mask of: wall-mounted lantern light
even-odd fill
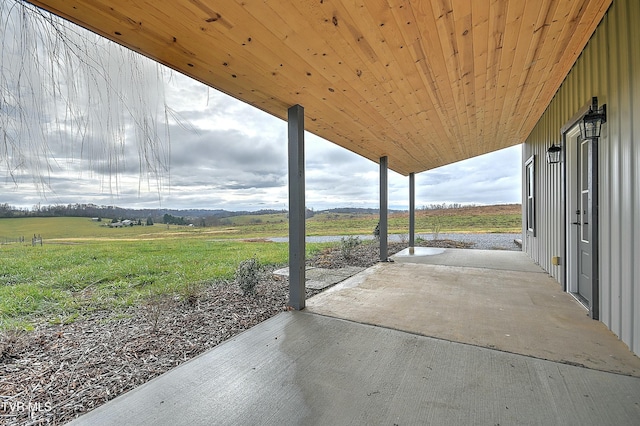
[[[559,163],[561,160],[561,154],[562,150],[561,146],[554,144],[547,149],[546,156],[547,162],[548,164],[552,164]]]
[[[580,127],[581,137],[584,139],[596,139],[600,137],[601,129],[602,124],[606,122],[606,104],[599,108],[598,107],[598,102],[597,97],[592,97],[592,104],[580,123]]]

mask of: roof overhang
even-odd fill
[[[418,1],[396,0],[245,0],[29,0],[35,4],[284,120],[291,105],[305,106],[306,130],[376,162],[383,156],[388,156],[390,168],[402,174],[415,173],[521,143],[541,116],[613,0],[448,0]]]

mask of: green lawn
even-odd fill
[[[51,218],[0,218],[0,237],[14,238],[22,236],[30,242],[33,235],[41,235],[45,240],[63,238],[83,239],[90,238],[120,238],[135,237],[146,234],[165,234],[167,225],[141,226],[118,228],[110,228],[106,226],[111,221],[95,222],[88,218],[64,217],[53,217]]]
[[[240,261],[256,256],[262,265],[282,265],[288,261],[288,244],[264,242],[263,237],[288,235],[288,225],[285,214],[259,216],[238,216],[219,226],[205,228],[171,225],[138,226],[122,228],[110,228],[86,218],[28,218],[0,219],[0,242],[25,237],[25,243],[0,244],[0,330],[17,327],[27,329],[42,321],[57,322],[72,321],[87,312],[98,309],[112,309],[142,303],[145,299],[158,294],[184,296],[201,286],[216,285],[222,280],[231,280]],[[417,212],[416,229],[418,233],[441,232],[520,232],[521,216],[512,211],[483,214],[471,211]],[[343,235],[372,234],[378,220],[376,215],[319,214],[306,221],[307,235]],[[392,215],[389,219],[389,233],[407,233],[408,220],[406,215]],[[42,235],[44,245],[31,246],[32,234]],[[307,244],[309,254],[329,244]]]
[[[159,294],[182,296],[201,286],[214,285],[222,280],[231,280],[239,262],[255,256],[262,265],[284,265],[288,259],[288,244],[255,240],[219,240],[219,233],[228,238],[241,236],[236,229],[199,228],[171,225],[137,226],[125,228],[109,228],[85,218],[20,218],[16,219],[0,219],[0,236],[14,239],[25,236],[25,243],[0,244],[0,329],[16,327],[28,329],[45,318],[50,322],[71,321],[86,312],[98,309],[112,309],[139,303],[149,297]],[[42,235],[44,245],[31,246],[32,234]],[[326,245],[310,244],[308,248],[309,253]]]
[[[432,233],[436,227],[440,233],[450,232],[459,233],[490,232],[520,232],[522,220],[520,214],[505,213],[486,215],[470,213],[450,212],[455,214],[429,214],[421,211],[416,214],[416,233]],[[377,215],[320,214],[307,220],[306,225],[307,235],[368,235],[373,232],[379,219]],[[408,232],[408,215],[395,214],[390,216],[388,221],[389,233],[403,234]]]

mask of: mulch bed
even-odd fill
[[[5,332],[0,336],[0,424],[15,425],[63,424],[152,379],[247,329],[287,309],[288,281],[266,271],[254,295],[244,295],[235,282],[218,282],[204,288],[186,298],[177,296],[151,300],[140,306],[118,311],[101,311],[88,313],[74,323],[63,325],[50,325],[44,321],[35,331],[27,333]],[[379,261],[379,249],[377,244],[362,244],[355,247],[347,258],[338,248],[326,250],[307,261],[310,266],[333,268],[348,266],[370,267]],[[461,248],[468,248],[469,244],[446,240],[422,241],[421,245]],[[389,243],[390,255],[404,248],[407,244]],[[307,298],[319,292],[307,290]]]

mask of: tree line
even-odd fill
[[[65,204],[45,205],[37,204],[30,208],[24,208],[12,206],[6,203],[0,203],[0,218],[33,217],[94,217],[112,219],[116,219],[124,217],[157,217],[158,210],[150,209],[139,210],[123,208],[115,206],[100,206],[93,204]]]
[[[0,203],[0,218],[39,217],[84,217],[117,220],[124,218],[150,218],[157,223],[181,224],[196,223],[200,224],[203,218],[209,227],[226,223],[223,219],[235,216],[286,213],[286,210],[278,210],[264,209],[252,212],[244,211],[229,211],[218,209],[188,209],[184,210],[168,209],[132,209],[113,206],[98,205],[90,203],[82,203],[45,205],[37,204],[29,208],[16,207],[6,203]]]

